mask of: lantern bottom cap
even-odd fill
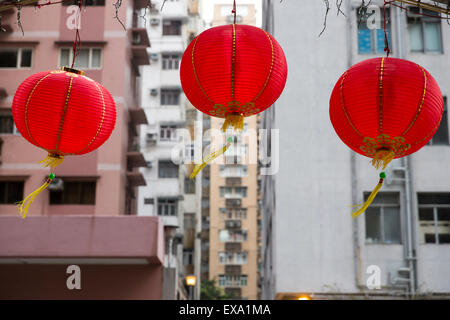
[[[376,169],[380,169],[381,168],[384,170],[391,161],[395,158],[395,154],[391,149],[386,147],[382,147],[382,148],[377,149],[375,155],[372,160],[372,164]]]

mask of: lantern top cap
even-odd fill
[[[84,71],[72,68],[70,68],[68,67],[64,66],[60,69],[67,72],[69,72],[74,73],[80,75],[84,75]]]

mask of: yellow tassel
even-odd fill
[[[372,165],[377,169],[383,168],[381,169],[385,171],[386,166],[395,158],[395,153],[389,149],[385,148],[381,148],[377,150],[375,155],[373,159],[372,160]]]
[[[19,212],[21,215],[23,219],[25,219],[30,205],[39,194],[48,187],[55,176],[53,173],[50,173],[46,180],[44,184],[34,191],[28,195],[25,199],[21,201],[16,203],[16,204],[19,208]]]
[[[352,217],[355,218],[362,214],[371,204],[375,198],[382,186],[385,178],[386,176],[385,172],[381,172],[380,174],[380,178],[379,182],[370,195],[366,201],[362,206],[361,204],[361,208],[357,210],[358,211],[352,213]]]
[[[46,158],[40,161],[44,167],[49,167],[53,168],[61,164],[64,160],[64,156],[57,154],[55,154],[49,153]]]
[[[226,117],[223,125],[222,128],[221,128],[223,132],[226,132],[229,126],[232,126],[235,130],[239,132],[243,131],[244,125],[244,117],[242,114],[238,113],[228,113]]]
[[[196,164],[193,170],[193,171],[190,176],[190,179],[194,179],[203,168],[209,163],[215,159],[219,156],[226,152],[231,145],[233,139],[230,137],[228,140],[227,144],[219,150],[213,152],[205,158],[203,159],[201,164]]]

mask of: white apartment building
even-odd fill
[[[384,29],[369,29],[364,16],[359,23],[358,11],[361,1],[345,0],[341,8],[345,15],[337,15],[336,7],[331,8],[323,35],[318,37],[323,27],[325,8],[324,2],[315,0],[289,1],[264,0],[263,27],[274,35],[283,48],[287,58],[289,74],[285,90],[275,105],[263,113],[262,128],[279,129],[279,141],[274,141],[270,147],[273,157],[278,157],[279,167],[277,174],[262,176],[263,254],[263,274],[262,299],[296,299],[302,295],[308,295],[313,298],[415,298],[450,297],[450,155],[448,114],[445,110],[440,128],[429,144],[411,156],[393,161],[386,170],[388,179],[371,207],[357,219],[351,218],[352,206],[364,202],[364,195],[372,190],[378,180],[378,173],[370,164],[370,159],[353,152],[337,137],[329,118],[329,99],[335,83],[348,68],[359,61],[384,55]],[[425,11],[426,16],[418,15],[418,8],[410,8],[408,13],[392,6],[387,13],[391,17],[388,29],[392,52],[391,56],[410,60],[419,64],[430,72],[439,84],[444,97],[450,97],[450,26],[444,21],[433,17],[433,12]],[[383,1],[372,1],[372,4],[382,5]],[[376,288],[379,275],[380,287]],[[377,8],[368,8],[377,13]]]
[[[150,65],[143,68],[142,75],[141,104],[146,113],[149,124],[142,127],[141,138],[141,150],[147,162],[147,168],[140,169],[147,181],[147,186],[140,189],[138,203],[138,215],[157,215],[161,217],[167,230],[172,228],[173,238],[167,237],[165,269],[176,269],[174,278],[171,284],[180,288],[184,286],[184,276],[192,274],[200,275],[198,268],[200,257],[196,255],[195,247],[200,245],[195,236],[200,227],[197,223],[200,215],[200,181],[189,181],[190,168],[182,161],[190,153],[189,144],[184,148],[184,136],[195,121],[201,119],[201,115],[189,103],[182,91],[179,73],[180,64],[183,53],[189,43],[200,31],[201,23],[199,16],[199,1],[187,0],[154,0],[152,9],[147,19],[147,28],[151,44],[149,49]],[[199,285],[195,290],[195,297],[199,297]],[[173,299],[178,297],[166,297]]]

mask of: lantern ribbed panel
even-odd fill
[[[185,93],[190,102],[199,110],[210,115],[224,117],[230,111],[227,107],[230,102],[237,101],[240,106],[250,103],[254,103],[252,110],[248,115],[258,113],[271,106],[278,98],[283,90],[287,75],[287,66],[285,57],[281,48],[274,38],[260,28],[244,25],[227,25],[209,29],[198,36],[190,43],[183,56],[180,73],[182,86]],[[226,108],[224,113],[211,111],[218,103]]]
[[[47,71],[32,75],[21,84],[15,93],[12,109],[15,125],[24,138],[35,145],[52,153],[63,155],[87,153],[97,148],[107,140],[113,131],[116,119],[115,104],[110,94],[104,87],[87,77],[63,71]]]
[[[358,153],[371,157],[377,147],[390,147],[395,146],[392,150],[397,158],[410,154],[418,150],[430,140],[438,128],[443,112],[443,100],[441,92],[434,78],[422,67],[412,62],[394,58],[375,58],[358,63],[343,74],[334,87],[330,100],[330,119],[337,134],[348,146]]]

